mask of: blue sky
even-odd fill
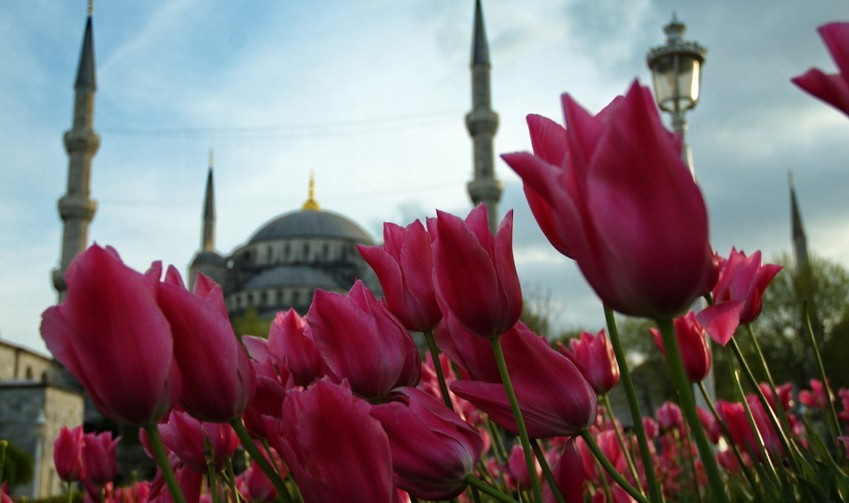
[[[470,107],[469,64],[473,0],[258,1],[249,5],[220,1],[176,0],[167,2],[97,2],[93,16],[97,70],[95,128],[103,140],[93,163],[92,192],[99,206],[89,234],[94,241],[115,246],[130,265],[140,270],[159,258],[184,270],[199,245],[201,204],[209,149],[215,149],[217,248],[227,254],[272,217],[297,208],[305,201],[310,170],[315,172],[318,203],[349,216],[379,238],[383,220],[402,224],[434,214],[436,208],[463,214],[471,208],[464,188],[471,175],[471,146],[462,118]],[[762,249],[767,258],[790,248],[787,171],[793,172],[812,251],[848,266],[849,118],[797,90],[788,80],[815,65],[831,72],[835,68],[814,29],[824,22],[849,19],[846,2],[718,2],[537,0],[533,2],[483,0],[491,53],[493,106],[502,121],[495,140],[496,153],[529,149],[524,115],[537,112],[560,121],[559,96],[564,91],[595,112],[637,78],[648,84],[646,50],[665,41],[662,29],[674,11],[689,26],[685,36],[708,47],[701,104],[688,115],[696,171],[710,211],[713,245],[725,255],[733,244],[747,251]],[[38,327],[40,313],[55,300],[49,273],[58,263],[61,228],[55,201],[63,194],[68,168],[61,135],[70,127],[74,80],[86,12],[85,1],[21,0],[0,3],[0,120],[2,157],[0,183],[0,337],[42,351]],[[518,180],[500,160],[496,170],[506,189],[501,209],[515,208],[515,254],[527,293],[549,298],[558,324],[598,329],[602,311],[574,265],[549,248],[529,214]]]

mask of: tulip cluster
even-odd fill
[[[385,297],[379,300],[360,280],[345,294],[317,290],[308,313],[279,312],[265,335],[236,337],[229,323],[220,286],[201,274],[189,292],[175,268],[154,263],[144,274],[127,267],[113,249],[94,245],[76,258],[66,273],[66,301],[44,311],[41,332],[50,351],[83,384],[104,417],[142,428],[139,439],[160,468],[154,480],[113,488],[115,439],[64,429],[55,446],[57,472],[64,481],[82,481],[91,500],[116,501],[384,502],[425,500],[574,502],[633,501],[828,500],[849,495],[846,456],[849,390],[832,391],[825,373],[799,393],[773,383],[761,357],[766,382],[758,381],[734,340],[739,327],[749,329],[760,313],[763,293],[780,268],[733,248],[727,258],[719,257],[709,244],[707,210],[698,186],[681,158],[681,138],[665,130],[648,89],[636,83],[595,116],[568,95],[562,97],[566,126],[536,115],[527,116],[533,151],[502,156],[523,180],[525,196],[542,231],[558,251],[573,260],[603,303],[609,326],[554,345],[520,321],[522,294],[512,250],[512,211],[492,233],[485,205],[474,208],[465,218],[437,211],[435,217],[401,226],[387,222],[382,246],[358,247],[379,278]],[[656,321],[649,334],[667,363],[679,400],[666,402],[650,415],[641,413],[612,311]],[[702,383],[712,370],[715,351],[731,352],[738,397],[714,402]],[[822,98],[824,87],[847,103],[844,78],[813,73],[799,84]],[[849,29],[842,23],[821,30],[836,59],[849,51]],[[613,411],[609,395],[619,386],[629,404],[630,424]],[[242,449],[250,460],[239,474],[231,461]],[[422,334],[428,350],[420,350],[413,337]],[[701,296],[711,305],[691,311]],[[706,400],[696,406],[694,384]]]

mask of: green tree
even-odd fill
[[[33,476],[33,462],[31,457],[25,452],[18,448],[13,443],[8,443],[5,450],[5,460],[3,466],[3,479],[1,482],[6,482],[10,488],[18,485],[27,483],[31,481]]]
[[[252,307],[247,309],[243,314],[231,318],[231,322],[235,333],[240,337],[244,335],[251,335],[261,337],[267,337],[269,328],[273,319],[266,319],[260,318],[256,309]]]
[[[817,377],[818,373],[812,346],[803,323],[803,302],[798,290],[802,280],[796,272],[793,258],[785,252],[773,262],[785,267],[773,280],[764,295],[762,313],[753,325],[753,331],[769,365],[773,377],[777,383],[790,382],[807,387],[809,379]],[[834,386],[849,386],[849,377],[844,369],[849,350],[849,272],[839,264],[821,257],[812,257],[810,261],[811,299],[809,303],[815,335],[828,374]],[[754,358],[755,353],[752,341],[746,332],[741,330],[735,335],[745,355],[750,358]]]

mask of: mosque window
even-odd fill
[[[262,292],[260,295],[260,305],[263,306],[267,305],[268,303],[268,296],[266,292]]]
[[[322,247],[322,258],[327,261],[330,257],[330,247],[328,243],[324,243]]]
[[[284,261],[288,261],[290,256],[291,250],[290,246],[288,243],[284,245],[283,250],[283,257],[282,257]]]
[[[303,248],[303,260],[305,260],[305,261],[309,259],[310,247],[309,243],[304,243]]]
[[[33,371],[31,367],[29,366],[27,366],[25,372],[25,379],[28,380],[32,380],[33,378]]]

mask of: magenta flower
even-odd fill
[[[676,403],[670,401],[666,401],[657,409],[655,415],[658,423],[663,430],[679,429],[683,429],[684,421],[682,411]]]
[[[534,153],[507,154],[502,157],[523,180],[526,194],[539,224],[548,238],[561,253],[574,259],[589,283],[608,306],[625,314],[655,318],[671,318],[689,307],[696,298],[710,290],[715,277],[713,256],[708,239],[708,220],[704,200],[687,166],[682,160],[680,139],[664,129],[650,91],[634,82],[624,98],[618,98],[596,116],[592,116],[565,94],[563,100],[567,129],[541,116],[527,116]]]
[[[434,329],[442,317],[435,295],[433,275],[433,260],[430,237],[420,221],[416,220],[405,228],[391,223],[384,223],[383,231],[384,241],[382,246],[370,246],[357,245],[359,252],[376,273],[381,284],[386,304],[389,309],[407,329],[421,332]]]
[[[117,467],[115,453],[117,446],[120,441],[120,437],[113,439],[111,432],[107,431],[98,434],[90,433],[84,435],[83,461],[84,469],[84,479],[86,483],[101,487],[108,483],[113,481],[117,474]]]
[[[780,265],[768,264],[762,265],[760,250],[747,257],[745,253],[732,248],[728,258],[721,261],[718,279],[712,290],[714,304],[701,311],[696,318],[704,327],[713,340],[724,346],[728,343],[738,325],[753,322],[761,312],[763,295],[768,285],[781,269]]]
[[[74,259],[66,273],[67,295],[63,304],[46,309],[42,315],[41,334],[49,350],[85,387],[99,411],[105,416],[116,421],[139,426],[155,423],[173,407],[180,395],[181,377],[174,355],[171,327],[156,302],[156,267],[151,274],[143,275],[127,267],[114,249],[93,245]]]
[[[758,436],[751,427],[743,404],[738,402],[731,403],[720,400],[717,401],[717,410],[728,430],[733,442],[740,448],[749,454],[753,459],[762,459],[761,443],[770,456],[777,456],[781,459],[785,454],[783,446],[767,415],[768,413],[759,401],[753,396],[748,396],[747,402],[758,431]]]
[[[359,395],[370,398],[384,397],[395,387],[415,386],[421,378],[421,364],[419,354],[414,342],[408,332],[383,304],[378,302],[370,291],[358,280],[346,295],[318,290],[307,315],[308,325],[307,334],[312,337],[319,352],[334,375],[340,379],[347,379],[353,391]]]
[[[240,442],[234,430],[229,424],[204,422],[193,417],[185,412],[174,410],[170,414],[166,422],[160,423],[158,429],[164,445],[171,451],[176,454],[186,467],[204,474],[208,471],[205,453],[207,439],[211,448],[212,461],[217,470],[221,469],[228,458],[232,457]]]
[[[334,384],[325,377],[303,391],[292,391],[285,400],[281,418],[267,417],[267,430],[276,432],[267,439],[281,455],[290,469],[305,502],[343,501],[355,503],[389,502],[394,494],[392,460],[389,441],[379,421],[371,416],[369,403],[355,397],[345,384]]]
[[[254,392],[254,378],[248,355],[233,331],[226,310],[221,287],[202,274],[198,274],[193,293],[186,290],[179,272],[171,265],[166,274],[165,280],[158,285],[157,298],[160,307],[170,323],[174,338],[174,353],[183,376],[183,391],[180,398],[180,403],[186,412],[201,420],[211,422],[227,422],[240,416]]]
[[[601,330],[594,336],[588,332],[582,332],[579,337],[570,339],[570,348],[566,348],[562,343],[558,343],[558,350],[570,359],[578,368],[593,388],[597,394],[601,395],[606,393],[615,387],[619,380],[620,374],[619,367],[615,357],[612,345],[609,341],[604,330]]]
[[[327,373],[327,367],[312,339],[306,336],[306,323],[293,308],[285,313],[278,313],[269,328],[268,341],[268,348],[277,363],[284,366],[292,375],[295,385],[304,386],[323,376]]]
[[[265,437],[265,425],[263,415],[278,416],[288,390],[294,387],[293,377],[285,365],[272,354],[268,347],[269,343],[267,339],[253,336],[243,336],[242,340],[250,354],[256,386],[254,394],[243,412],[242,419],[247,430],[254,436]]]
[[[722,433],[720,425],[715,416],[709,411],[701,406],[697,406],[696,409],[700,422],[707,435],[708,439],[714,444],[718,443]]]
[[[695,313],[691,311],[684,316],[676,318],[673,323],[675,333],[685,371],[689,380],[694,383],[701,382],[709,373],[712,361],[711,351],[706,336],[705,330],[697,320]],[[650,328],[656,344],[666,358],[667,354],[660,331],[655,328]]]
[[[582,457],[578,450],[574,440],[570,440],[565,445],[557,461],[552,468],[553,475],[562,496],[566,503],[583,503],[584,499],[583,495],[584,493],[583,488],[586,477],[584,470]],[[544,503],[552,503],[556,500],[550,486],[544,486],[543,499]]]
[[[849,115],[849,23],[843,22],[834,22],[819,27],[818,31],[839,70],[838,74],[826,74],[821,70],[813,68],[809,70],[804,74],[790,80],[803,90]]]
[[[72,429],[62,426],[53,447],[53,454],[54,466],[60,479],[66,482],[78,481],[83,479],[84,471],[83,457],[84,437],[84,433],[81,426]]]
[[[545,339],[535,334],[522,323],[518,323],[500,338],[507,366],[530,438],[543,438],[574,435],[592,424],[596,416],[597,406],[596,394],[576,366],[567,358],[552,348]],[[518,432],[505,389],[499,378],[491,376],[489,381],[479,380],[455,380],[450,386],[452,391],[487,413],[493,421],[513,433]]]
[[[390,397],[390,402],[372,406],[371,415],[379,420],[389,439],[396,485],[414,497],[431,500],[451,499],[459,495],[466,487],[465,477],[473,473],[483,448],[483,442],[478,432],[435,398],[421,390],[407,387],[396,390]]]
[[[827,396],[827,391],[822,381],[818,379],[810,379],[809,381],[810,389],[801,390],[799,393],[799,401],[804,405],[813,408],[826,409],[831,401],[831,397]]]
[[[438,211],[436,219],[428,219],[427,224],[432,241],[434,267],[433,275],[437,298],[442,311],[451,311],[468,330],[485,337],[498,337],[518,321],[522,308],[522,295],[512,251],[512,232],[513,224],[512,211],[507,214],[494,237],[488,226],[487,209],[482,203],[472,210],[465,220],[450,214]]]

